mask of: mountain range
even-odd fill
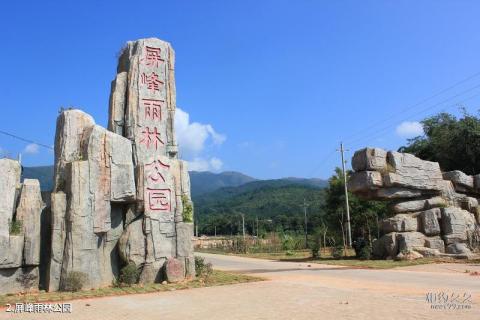
[[[190,174],[192,198],[198,198],[200,196],[212,193],[219,190],[223,190],[214,194],[217,196],[228,194],[237,194],[263,188],[270,187],[279,188],[291,185],[300,186],[307,186],[317,188],[322,188],[327,185],[327,181],[315,178],[309,179],[291,177],[279,179],[267,180],[260,180],[238,172],[230,171],[219,173],[191,171]],[[53,166],[38,166],[36,167],[23,167],[22,178],[38,179],[41,185],[42,191],[49,191],[53,189],[53,176],[54,170]]]

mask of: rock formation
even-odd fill
[[[41,214],[45,206],[41,197],[39,180],[26,179],[20,184],[21,168],[20,162],[4,158],[0,160],[0,277],[0,294],[32,290],[38,289],[39,281],[40,245],[40,224]]]
[[[48,291],[59,290],[71,271],[81,272],[87,275],[86,287],[92,288],[109,285],[118,277],[121,267],[134,262],[140,272],[140,282],[158,282],[166,279],[166,262],[175,259],[169,264],[182,267],[180,274],[182,278],[194,276],[193,243],[193,206],[190,195],[190,184],[186,163],[178,159],[174,132],[175,94],[174,69],[174,53],[169,43],[153,38],[127,43],[120,56],[116,78],[112,83],[108,130],[96,125],[92,117],[82,111],[73,109],[64,111],[58,116],[55,143],[55,185],[51,198],[51,225],[52,235],[51,254],[47,282]]]
[[[472,249],[479,246],[480,234],[480,209],[478,200],[480,196],[480,175],[469,176],[459,171],[441,173],[439,163],[422,160],[410,154],[382,150],[378,148],[366,148],[355,152],[352,162],[353,173],[349,182],[349,190],[365,199],[389,201],[389,211],[393,216],[382,221],[380,227],[384,235],[372,244],[375,256],[404,259],[417,258],[425,256],[445,256],[468,257],[472,255]]]

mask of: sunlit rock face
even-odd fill
[[[21,166],[17,160],[6,159],[0,159],[0,275],[0,294],[38,290],[39,283],[40,241],[41,215],[45,207],[41,197],[39,180],[33,179],[26,179],[20,184]]]
[[[116,76],[111,89],[108,129],[96,125],[92,117],[77,109],[64,110],[58,117],[55,147],[55,187],[51,197],[51,253],[47,281],[48,290],[59,290],[72,271],[84,273],[87,277],[85,288],[93,288],[110,285],[117,278],[122,267],[134,262],[140,273],[139,281],[146,283],[166,280],[165,267],[167,260],[174,258],[181,264],[182,278],[195,275],[192,240],[193,232],[193,209],[187,163],[178,159],[174,128],[175,100],[174,52],[170,44],[159,39],[149,38],[126,43],[120,55]]]
[[[355,152],[352,161],[352,167],[355,171],[350,177],[349,190],[364,199],[388,201],[391,217],[380,222],[380,227],[384,235],[373,244],[374,254],[379,257],[406,258],[428,256],[447,256],[470,257],[476,246],[476,240],[480,239],[479,227],[480,221],[479,213],[480,183],[479,175],[469,176],[460,171],[442,172],[438,163],[422,160],[410,154],[382,150],[378,148],[366,148]]]

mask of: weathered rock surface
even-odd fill
[[[441,231],[439,221],[440,216],[441,218],[441,210],[438,208],[434,208],[436,209],[432,209],[421,212],[420,216],[421,220],[422,230],[424,234],[428,236],[432,236],[439,235]]]
[[[174,119],[176,105],[174,73],[174,52],[169,43],[151,38],[129,42],[121,54],[115,79],[112,83],[109,113],[109,130],[96,125],[92,117],[82,111],[73,109],[63,110],[58,117],[55,141],[55,164],[54,191],[46,198],[50,204],[45,212],[38,181],[27,179],[20,185],[21,166],[16,160],[0,159],[0,287],[0,294],[35,289],[39,286],[39,263],[42,258],[41,276],[46,290],[53,291],[61,289],[71,272],[80,272],[87,276],[83,288],[96,288],[109,285],[118,278],[121,268],[128,263],[135,263],[141,272],[140,281],[146,283],[167,281],[176,282],[195,275],[193,251],[193,205],[191,201],[189,176],[186,163],[178,159],[178,147],[175,140]],[[50,248],[40,251],[41,246]]]
[[[356,151],[352,159],[352,168],[356,171],[381,171],[386,170],[387,166],[387,153],[383,149],[377,148],[366,148],[361,150]]]
[[[471,251],[466,244],[462,243],[452,243],[447,246],[446,251],[447,253],[456,254],[468,255],[472,255],[472,253]]]
[[[393,171],[385,174],[384,181],[386,186],[412,188],[422,190],[440,190],[438,183],[443,180],[442,174],[438,163],[422,160],[410,154],[395,152],[388,152],[387,157],[387,161]]]
[[[349,183],[349,190],[352,192],[360,192],[365,189],[366,186],[369,190],[379,188],[383,186],[382,176],[379,172],[373,171],[361,171],[351,175]]]
[[[456,191],[461,192],[466,192],[473,191],[474,185],[474,180],[472,176],[469,176],[462,172],[458,170],[454,170],[456,171],[452,171],[443,173],[443,177],[444,179],[452,181],[454,185]]]
[[[169,258],[165,263],[165,270],[167,281],[171,283],[176,283],[184,280],[185,278],[185,267],[183,263],[179,260],[174,258]]]
[[[16,207],[16,199],[17,189],[19,188],[21,171],[20,165],[18,161],[16,161],[4,158],[5,159],[0,159],[0,230],[0,237],[9,237],[9,229],[10,223],[13,219],[13,217]]]
[[[41,213],[45,206],[41,198],[40,185],[39,180],[29,179],[25,179],[22,187],[19,204],[17,208],[16,217],[17,220],[22,221],[24,237],[23,259],[25,266],[35,266],[39,264],[40,260],[40,223]]]
[[[40,186],[38,180],[27,179],[20,185],[21,166],[18,161],[7,159],[0,159],[0,220],[2,224],[0,228],[0,294],[28,291],[34,289],[38,289],[39,281],[38,266],[40,262],[40,231],[41,213],[45,206],[41,197]]]
[[[122,260],[128,263],[135,263],[136,266],[142,266],[145,262],[145,237],[143,231],[143,219],[138,219],[129,224],[119,239],[118,244],[119,251],[121,256]]]
[[[401,232],[418,231],[418,215],[412,214],[398,214],[393,217],[383,220],[381,226],[383,231],[388,233],[393,232]]]
[[[404,251],[415,250],[415,248],[420,247],[425,247],[425,242],[426,238],[424,234],[420,232],[407,232],[403,233],[399,233],[397,237],[398,244],[400,252]]]
[[[442,208],[442,227],[444,235],[443,237],[447,245],[458,242],[463,242],[467,240],[469,236],[475,231],[475,225],[476,223],[472,214],[467,211],[458,208],[452,207]]]
[[[350,191],[365,199],[390,201],[388,208],[393,217],[382,220],[380,227],[384,235],[373,244],[374,254],[378,256],[393,257],[400,259],[415,259],[422,256],[456,256],[462,258],[468,256],[476,239],[480,238],[480,208],[479,204],[480,190],[480,175],[469,176],[460,171],[441,172],[438,163],[422,160],[412,155],[396,152],[386,152],[380,149],[365,148],[356,152],[352,160],[352,166],[355,171],[351,176],[349,184]]]
[[[54,180],[55,184],[54,191],[65,190],[65,168],[67,163],[78,160],[81,160],[81,144],[86,129],[96,124],[91,116],[79,110],[68,110],[61,113],[57,119],[55,141],[55,167]]]
[[[395,257],[398,253],[397,233],[393,232],[384,235],[379,239],[374,242],[373,247],[373,251],[374,255],[381,258],[388,257]]]
[[[32,267],[14,268],[4,269],[0,269],[0,292],[3,294],[13,293],[34,291],[38,291],[39,281],[39,269],[36,265]]]
[[[443,240],[438,236],[433,236],[435,237],[427,237],[425,240],[425,246],[428,248],[435,249],[439,251],[440,253],[444,253],[445,251],[445,244]]]
[[[66,233],[66,227],[65,218],[67,203],[66,194],[63,192],[51,193],[51,230],[52,234],[51,243],[51,255],[48,269],[47,284],[47,290],[52,291],[59,290],[61,271]]]

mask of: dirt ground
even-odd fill
[[[9,314],[1,310],[0,319],[147,319],[327,319],[480,319],[480,276],[472,276],[465,270],[480,272],[480,265],[458,264],[438,264],[422,265],[384,270],[373,270],[294,262],[282,262],[239,257],[204,254],[199,254],[212,262],[217,269],[233,271],[266,277],[268,281],[189,290],[72,301],[73,309],[72,314]]]

